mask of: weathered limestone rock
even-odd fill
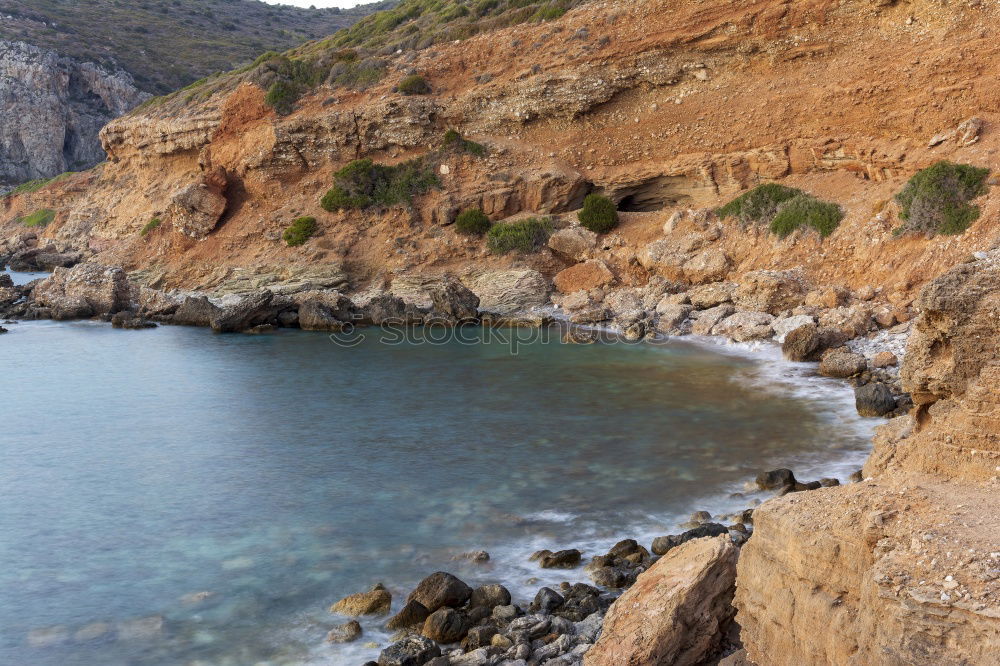
[[[463,277],[463,281],[480,299],[480,311],[503,315],[511,315],[524,313],[534,308],[545,306],[548,302],[551,286],[542,274],[537,271],[528,269],[515,269],[502,271],[489,271]]]
[[[178,325],[199,326],[209,326],[213,318],[217,316],[219,308],[209,301],[208,297],[202,296],[191,296],[185,298],[172,317],[171,322]]]
[[[149,96],[137,89],[131,76],[123,70],[112,71],[95,63],[83,62],[19,41],[0,40],[0,108],[4,109],[4,121],[0,127],[0,188],[37,178],[52,177],[72,169],[87,168],[105,159],[97,134],[104,124],[125,112]]]
[[[916,303],[919,310],[901,372],[903,387],[915,398],[917,409],[878,428],[873,451],[857,483],[776,498],[754,509],[754,532],[740,556],[736,605],[747,656],[755,663],[783,666],[806,664],[989,664],[1000,651],[1000,604],[996,592],[996,535],[1000,527],[996,511],[996,471],[1000,462],[1000,364],[996,361],[1000,345],[1000,267],[986,259],[962,264],[927,285]]]
[[[584,666],[644,666],[652,664],[690,665],[700,663],[720,645],[725,631],[733,616],[732,601],[739,550],[732,543],[728,535],[693,540],[671,550],[639,578],[608,610],[600,639],[585,655]]]
[[[690,315],[693,309],[691,305],[681,304],[668,304],[656,307],[659,314],[659,318],[657,324],[657,330],[668,335],[681,333],[681,327]]]
[[[458,642],[464,637],[468,629],[465,619],[461,614],[452,608],[442,607],[437,610],[427,617],[423,625],[421,632],[423,636],[444,644]]]
[[[326,638],[327,642],[334,643],[345,643],[357,640],[362,634],[362,628],[359,622],[352,620],[351,621],[335,627],[329,631]]]
[[[828,348],[840,345],[847,341],[847,337],[834,329],[821,329],[813,323],[809,322],[797,327],[786,334],[782,343],[782,350],[786,359],[799,362],[819,360],[822,355]]]
[[[614,279],[614,275],[603,261],[598,259],[592,259],[572,266],[558,273],[554,278],[555,287],[562,293],[570,293],[578,291],[587,291],[610,284]]]
[[[203,240],[214,230],[225,210],[228,203],[224,193],[227,182],[223,171],[204,178],[201,182],[193,183],[183,188],[173,196],[166,210],[165,216],[177,231],[196,240]]]
[[[400,611],[395,614],[386,624],[386,627],[391,630],[397,630],[402,629],[416,625],[422,625],[430,614],[428,610],[420,602],[413,600],[409,600]]]
[[[597,246],[597,234],[581,226],[576,226],[559,230],[552,234],[548,241],[548,246],[557,254],[570,261],[577,262],[585,260],[590,252]]]
[[[724,336],[738,342],[771,338],[773,331],[771,324],[774,316],[761,312],[738,312],[720,321],[713,329],[714,334]]]
[[[443,317],[456,322],[474,321],[478,319],[479,313],[480,298],[457,279],[452,276],[447,276],[443,281],[431,287],[429,291],[433,306],[434,316]]]
[[[378,660],[378,666],[420,666],[441,655],[440,647],[434,641],[422,636],[410,636],[394,643],[382,650]]]
[[[819,373],[828,377],[841,378],[847,378],[863,373],[867,368],[867,362],[864,356],[849,351],[845,348],[831,350],[825,353],[820,362]]]
[[[352,302],[347,298],[338,292],[305,292],[296,296],[295,301],[299,302],[298,317],[299,327],[304,330],[321,331],[334,331],[341,330],[347,322],[352,322],[357,311]]]
[[[724,303],[731,303],[738,284],[731,282],[719,282],[699,286],[691,288],[687,293],[690,304],[699,310],[715,307]]]
[[[211,317],[209,322],[212,329],[218,332],[243,332],[259,324],[270,323],[275,317],[276,311],[272,303],[274,296],[273,292],[266,290],[261,291],[239,297],[235,302],[218,308]]]
[[[716,248],[709,248],[699,252],[683,263],[682,268],[683,278],[693,284],[701,284],[723,280],[731,270],[732,263],[729,257],[723,250]]]
[[[85,317],[110,315],[129,307],[130,288],[126,274],[122,269],[91,263],[84,263],[68,269],[58,267],[52,275],[35,288],[33,296],[36,303],[40,306],[50,308],[53,319],[69,319]]]
[[[806,293],[806,286],[800,270],[782,271],[760,270],[745,274],[739,281],[739,285],[734,294],[734,302],[743,309],[764,312],[775,315],[803,304]]]
[[[723,304],[713,308],[693,313],[692,316],[693,321],[692,332],[697,335],[710,335],[715,326],[724,319],[735,313],[735,308],[730,304]]]

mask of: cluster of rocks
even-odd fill
[[[50,272],[57,268],[67,268],[75,265],[84,259],[85,253],[66,246],[60,246],[51,241],[41,242],[35,232],[28,231],[15,236],[0,243],[0,270],[6,267],[13,271],[22,272]]]
[[[394,633],[393,642],[382,650],[378,660],[367,666],[423,666],[525,666],[529,664],[578,665],[600,637],[604,619],[616,598],[665,558],[691,542],[723,539],[734,554],[752,533],[752,508],[729,516],[734,523],[728,526],[712,521],[712,516],[704,511],[693,514],[685,532],[655,538],[648,549],[633,539],[622,539],[605,553],[586,559],[578,549],[544,550],[532,554],[529,559],[548,569],[584,569],[594,584],[567,582],[539,589],[530,603],[517,605],[508,589],[501,584],[488,584],[473,588],[450,573],[437,572],[422,580],[383,626]],[[352,617],[390,615],[393,594],[379,583],[367,591],[347,596],[331,606],[331,612]],[[326,640],[337,644],[361,639],[364,630],[355,618],[330,629]],[[710,642],[716,652],[727,642],[718,637]],[[734,568],[724,595],[731,600]],[[732,610],[726,605],[720,616],[732,619]],[[796,484],[790,470],[782,479]],[[777,479],[781,471],[768,474]]]
[[[580,663],[583,655],[596,640],[604,613],[612,600],[596,587],[580,583],[563,583],[558,590],[546,587],[540,589],[531,603],[521,606],[514,604],[509,590],[501,584],[488,584],[473,588],[448,572],[435,572],[419,583],[399,610],[386,621],[385,627],[397,633],[394,642],[381,651],[378,666],[465,665],[546,663],[561,664]],[[369,591],[348,596],[330,607],[332,612],[353,616],[389,614],[392,597],[379,583]],[[356,619],[332,628],[328,636],[330,642],[345,642],[358,639],[363,632]]]
[[[876,291],[870,288],[854,293],[837,286],[813,287],[799,269],[751,271],[732,281],[725,279],[733,268],[722,250],[708,246],[713,226],[703,233],[656,241],[639,253],[638,262],[652,274],[645,286],[611,288],[614,276],[603,260],[593,258],[595,240],[579,227],[559,231],[550,240],[550,245],[561,257],[578,262],[557,275],[554,281],[559,291],[552,299],[572,325],[613,327],[629,341],[681,335],[721,336],[736,342],[774,341],[780,345],[788,361],[819,362],[819,374],[849,380],[857,387],[858,411],[867,417],[902,414],[911,404],[900,387],[897,354],[873,351],[870,358],[851,349],[852,343],[884,329],[905,335],[912,313],[909,309],[875,304]]]
[[[428,287],[429,303],[421,307],[387,291],[365,294],[352,300],[337,290],[308,290],[285,294],[268,288],[212,299],[203,295],[168,293],[131,282],[123,269],[88,262],[75,265],[71,268],[57,267],[50,277],[20,287],[0,286],[0,314],[10,318],[63,320],[96,317],[105,319],[122,328],[147,328],[155,322],[210,327],[217,332],[264,332],[279,327],[295,327],[307,330],[338,331],[357,325],[412,324],[449,325],[480,322],[480,298],[453,276],[445,276]]]

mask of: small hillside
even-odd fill
[[[374,11],[394,7],[396,0],[387,0],[350,9],[306,9],[283,5],[272,5],[252,0],[0,0],[0,40],[21,41],[79,60],[101,64],[112,70],[120,67],[132,75],[139,89],[156,94],[166,93],[214,72],[232,69],[268,50],[285,50],[308,40],[330,35]]]

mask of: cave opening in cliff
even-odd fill
[[[692,184],[688,178],[681,176],[659,176],[616,190],[609,195],[617,201],[619,210],[625,212],[654,212],[683,203],[691,201],[692,197],[689,193]]]

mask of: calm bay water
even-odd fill
[[[804,478],[853,470],[867,449],[869,425],[851,416],[851,390],[823,379],[802,380],[807,367],[782,364],[771,351],[750,355],[690,343],[564,345],[553,339],[521,345],[515,356],[504,342],[449,338],[441,344],[385,344],[386,333],[367,330],[354,347],[337,346],[324,334],[286,331],[266,336],[214,335],[207,330],[172,327],[123,332],[97,322],[9,324],[0,344],[0,664],[145,664],[360,663],[378,651],[358,645],[341,648],[323,645],[325,632],[340,619],[325,610],[339,598],[382,580],[399,600],[424,575],[444,568],[470,581],[508,583],[522,599],[547,581],[586,580],[584,572],[544,572],[525,560],[534,548],[579,547],[590,555],[626,536],[644,539],[679,531],[676,524],[695,509],[736,510],[747,504],[726,497],[762,469],[790,465]],[[492,553],[486,566],[454,562],[452,556],[479,548]],[[366,640],[385,641],[376,621],[365,621]]]

